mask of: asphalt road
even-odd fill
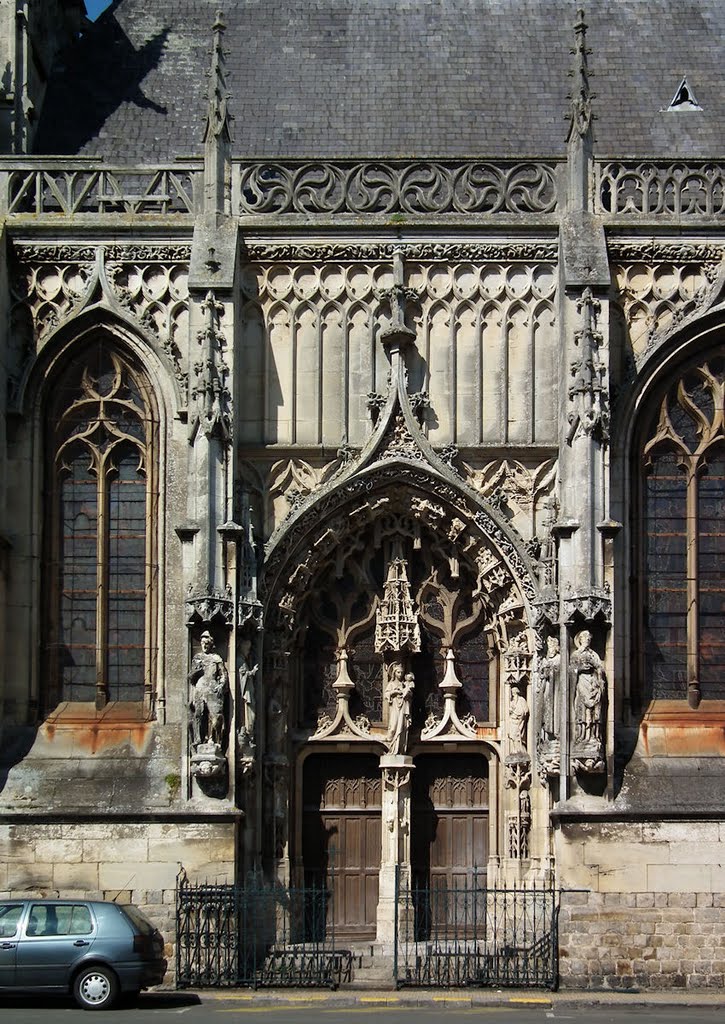
[[[721,1024],[725,1004],[706,1006],[663,1006],[640,1004],[598,1006],[551,1002],[543,995],[535,995],[536,1002],[512,1001],[505,1005],[456,1005],[456,996],[441,996],[435,1005],[376,1004],[312,1001],[302,993],[294,994],[286,1004],[255,998],[253,994],[233,995],[228,998],[216,993],[208,997],[179,993],[143,995],[135,1006],[90,1014],[77,1008],[70,1000],[26,997],[0,997],[0,1021],[15,1024],[86,1024],[102,1020],[123,1024],[217,1024],[231,1022],[255,1024],[323,1024],[338,1021],[360,1024],[379,1024],[382,1013],[387,1024],[467,1024],[477,1019],[484,1024],[546,1024],[550,1021],[565,1021],[575,1024],[665,1024]]]

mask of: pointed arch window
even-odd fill
[[[52,388],[46,411],[46,481],[47,617],[46,672],[49,707],[60,701],[92,701],[100,708],[110,701],[141,701],[150,711],[154,665],[154,607],[156,576],[154,529],[157,513],[158,420],[149,383],[140,368],[109,339],[102,337],[67,364]]]
[[[686,699],[695,708],[702,698],[725,700],[725,401],[725,346],[687,368],[662,391],[640,445],[642,493],[640,573],[643,619],[640,672],[646,696],[653,699]]]

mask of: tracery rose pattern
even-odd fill
[[[307,214],[370,213],[387,214],[401,212],[414,214],[449,213],[549,213],[556,209],[555,164],[542,162],[512,163],[490,163],[466,161],[385,163],[363,162],[254,163],[241,165],[240,214],[302,213]]]

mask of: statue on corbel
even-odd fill
[[[601,659],[592,646],[592,632],[586,627],[575,634],[573,644],[574,648],[569,658],[569,686],[572,703],[573,732],[571,750],[572,767],[579,773],[600,773],[605,771],[604,715],[607,690],[607,676]]]
[[[239,643],[239,665],[237,673],[240,708],[240,727],[237,736],[242,774],[249,775],[253,771],[257,741],[256,735],[257,701],[256,682],[259,666],[252,652],[252,639],[248,636],[243,636]]]
[[[539,773],[543,783],[560,772],[560,741],[559,737],[561,696],[561,658],[559,638],[553,635],[548,635],[545,641],[546,647],[544,655],[539,657],[536,681],[536,721],[535,736]]]
[[[189,675],[190,695],[189,703],[192,753],[190,770],[193,776],[204,779],[219,778],[225,774],[227,767],[226,750],[228,726],[229,676],[226,664],[222,657],[216,652],[214,638],[207,629],[200,637],[201,650],[193,656]]]

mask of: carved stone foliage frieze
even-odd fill
[[[17,244],[14,248],[11,319],[13,326],[12,335],[16,347],[11,372],[20,377],[24,363],[38,351],[55,329],[83,309],[104,305],[128,317],[154,338],[169,358],[184,396],[188,377],[185,354],[188,325],[188,274],[189,246],[151,244],[91,246],[87,245],[43,245]]]
[[[549,162],[418,161],[387,163],[378,160],[373,163],[352,161],[278,162],[255,162],[241,165],[240,215],[297,213],[306,215],[373,214],[486,214],[549,213],[555,211],[557,199],[555,165]]]
[[[622,332],[636,362],[640,362],[666,338],[690,319],[702,313],[712,302],[718,289],[716,285],[725,247],[709,245],[675,245],[656,247],[631,245],[615,247],[613,254],[612,276],[615,293],[615,314],[612,318],[613,330]]]
[[[400,242],[376,242],[364,243],[338,242],[314,244],[293,242],[289,243],[245,243],[242,256],[251,263],[294,263],[307,261],[318,262],[391,262],[395,254],[401,250]],[[431,241],[405,244],[404,250],[406,259],[437,262],[482,261],[556,261],[558,257],[558,241],[532,241],[490,242],[443,242]]]

